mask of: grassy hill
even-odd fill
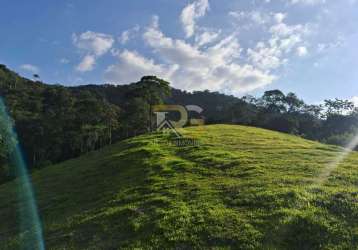
[[[32,176],[44,229],[47,249],[194,249],[356,249],[358,244],[358,153],[352,153],[321,186],[315,185],[318,176],[339,154],[342,149],[267,130],[240,126],[214,125],[182,129],[182,133],[201,142],[198,146],[178,147],[167,144],[167,135],[148,135],[137,137],[72,160],[37,171]],[[16,181],[0,186],[0,239],[1,249],[15,249],[23,237],[18,233],[16,191]]]

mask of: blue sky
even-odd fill
[[[354,0],[155,0],[133,0],[129,1],[107,0],[49,1],[45,0],[31,1],[3,0],[0,9],[0,63],[5,64],[22,75],[30,77],[35,73],[39,74],[44,82],[70,85],[94,83],[110,83],[123,84],[136,81],[143,75],[154,74],[170,81],[173,87],[189,90],[198,90],[209,89],[239,96],[246,94],[257,95],[268,89],[279,88],[286,92],[293,91],[308,102],[317,103],[326,98],[343,98],[358,101],[358,52],[356,48],[358,43],[358,1]]]

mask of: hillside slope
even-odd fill
[[[37,171],[32,175],[44,229],[47,249],[132,249],[136,248],[171,249],[356,249],[358,242],[358,154],[353,152],[332,174],[322,186],[311,186],[322,171],[342,150],[337,147],[324,145],[292,136],[266,130],[240,126],[214,125],[202,127],[188,128],[181,131],[184,135],[199,139],[200,145],[193,147],[178,147],[167,144],[167,135],[148,135],[137,137],[72,160]],[[1,249],[15,249],[21,240],[16,222],[16,181],[0,186],[0,239]]]

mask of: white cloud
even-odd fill
[[[194,34],[197,27],[196,23],[197,19],[204,16],[209,9],[209,4],[208,0],[197,0],[192,3],[187,5],[183,10],[181,14],[181,21],[187,38],[191,37]]]
[[[76,70],[81,72],[85,72],[93,70],[95,63],[96,60],[94,56],[92,55],[86,55],[82,60],[78,66],[77,64]]]
[[[306,47],[304,46],[305,42],[305,36],[311,32],[308,26],[299,24],[295,25],[289,25],[284,22],[286,18],[287,14],[283,13],[271,13],[271,19],[269,29],[270,37],[267,41],[259,41],[254,49],[248,48],[247,53],[249,61],[262,70],[271,70],[276,69],[287,63],[293,51],[295,51],[297,56],[305,56],[308,52]]]
[[[266,46],[264,42],[259,42],[256,47],[257,48],[252,49],[250,48],[247,50],[248,58],[255,66],[263,70],[268,70],[275,69],[281,66],[284,62],[281,58],[282,54],[281,50],[276,46]]]
[[[284,13],[275,13],[274,16],[275,21],[278,23],[282,23],[286,17],[288,15]]]
[[[104,54],[110,50],[114,42],[114,40],[111,35],[89,31],[88,31],[79,35],[73,34],[72,37],[74,45],[78,48],[86,51],[97,56],[100,56]]]
[[[262,25],[266,24],[271,21],[271,15],[268,13],[264,13],[259,11],[253,10],[255,11],[231,11],[229,12],[229,16],[233,17],[239,21],[248,20],[250,25],[256,24],[254,25]]]
[[[291,0],[291,3],[294,4],[312,5],[322,4],[326,3],[326,0]]]
[[[169,67],[169,68],[164,65],[155,64],[153,60],[145,58],[145,57],[134,51],[125,50],[118,54],[119,64],[109,66],[106,70],[105,74],[107,79],[112,82],[117,83],[125,83],[134,82],[138,80],[145,75],[157,75],[162,77],[166,79],[169,79],[171,75],[176,68],[176,66]]]
[[[119,42],[122,44],[126,44],[129,40],[130,39],[129,37],[130,35],[129,30],[126,30],[125,32],[124,30],[119,38]]]
[[[181,65],[185,65],[187,67],[195,67],[199,65],[203,65],[207,63],[206,59],[199,50],[193,47],[189,44],[182,40],[175,40],[171,38],[165,36],[158,28],[158,27],[154,21],[153,23],[146,31],[143,36],[144,39],[147,44],[154,49],[155,52],[160,56],[168,63],[177,63]]]
[[[302,57],[308,55],[308,48],[312,47],[308,39],[313,27],[309,24],[292,23],[292,18],[288,18],[288,14],[279,12],[275,13],[267,11],[233,11],[228,14],[239,22],[238,27],[244,22],[250,30],[250,40],[245,38],[245,30],[235,28],[230,31],[226,28],[222,30],[198,26],[197,19],[205,15],[209,8],[209,1],[196,0],[185,7],[180,17],[185,33],[184,39],[167,36],[159,27],[159,16],[154,16],[151,24],[143,30],[142,38],[149,49],[145,56],[135,51],[125,50],[113,50],[112,54],[118,58],[118,63],[108,66],[105,76],[106,80],[113,83],[125,83],[137,81],[144,75],[156,75],[170,81],[174,87],[191,91],[209,89],[213,91],[223,91],[234,94],[244,93],[271,84],[278,76],[280,67],[287,64],[294,56]],[[246,39],[243,47],[239,42],[239,38]]]
[[[272,26],[271,25],[270,32],[273,34],[280,37],[285,37],[296,34],[300,34],[300,35],[307,31],[307,27],[304,26],[300,24],[296,25],[288,25],[285,23],[281,21],[276,24]],[[280,19],[275,19],[278,20]]]
[[[29,72],[33,74],[35,74],[39,73],[39,68],[37,66],[30,64],[24,64],[20,66],[20,68]]]
[[[160,64],[151,59],[146,58],[136,52],[126,50],[118,55],[119,63],[108,67],[106,74],[107,80],[114,83],[123,83],[136,81],[144,75],[156,75],[171,81],[174,87],[190,90],[202,90],[206,89],[215,90],[221,90],[230,89],[232,93],[243,93],[271,83],[276,78],[269,73],[261,70],[252,65],[237,62],[240,56],[242,50],[235,34],[224,37],[220,39],[212,45],[204,48],[192,45],[183,40],[171,38],[167,36],[159,29],[158,19],[156,16],[152,23],[146,30],[143,35],[143,39],[156,55],[162,63]]]
[[[96,59],[101,56],[105,54],[112,48],[114,41],[111,35],[89,31],[88,31],[79,35],[73,34],[72,36],[73,44],[79,49],[87,53],[83,58],[81,62],[75,69],[81,72],[91,71],[94,67]]]
[[[229,14],[229,16],[236,17],[234,18],[240,19],[245,17],[245,12],[241,11],[230,11]]]
[[[317,52],[320,53],[325,53],[330,50],[333,49],[335,49],[344,46],[346,42],[346,40],[343,36],[339,35],[336,39],[335,41],[331,41],[326,43],[318,43],[317,46]]]
[[[220,33],[220,32],[209,31],[205,31],[195,36],[195,40],[196,44],[200,47],[213,42],[219,37]]]
[[[119,38],[118,39],[119,42],[123,45],[127,44],[130,39],[132,39],[139,30],[141,28],[138,26],[136,26],[131,29],[123,31]]]
[[[302,46],[301,46],[296,49],[296,53],[299,57],[303,57],[307,55],[308,53],[308,51],[306,47]]]

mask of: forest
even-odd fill
[[[73,158],[121,140],[145,133],[150,132],[152,118],[151,106],[163,103],[169,104],[198,105],[204,109],[202,115],[206,124],[238,124],[259,127],[301,136],[305,138],[331,144],[344,146],[355,137],[358,126],[358,110],[351,101],[338,99],[326,100],[320,105],[307,104],[294,93],[284,93],[279,90],[266,91],[261,97],[245,96],[240,98],[206,90],[202,91],[187,92],[170,87],[170,83],[155,76],[144,76],[138,82],[125,85],[85,85],[73,87],[69,87],[53,84],[45,84],[38,79],[32,80],[24,78],[9,69],[4,65],[0,65],[0,92],[17,133],[28,166],[32,171],[56,163]],[[11,155],[11,148],[6,142],[6,138],[2,135],[0,143],[0,184],[17,176],[8,160]],[[0,118],[1,130],[6,125]]]

